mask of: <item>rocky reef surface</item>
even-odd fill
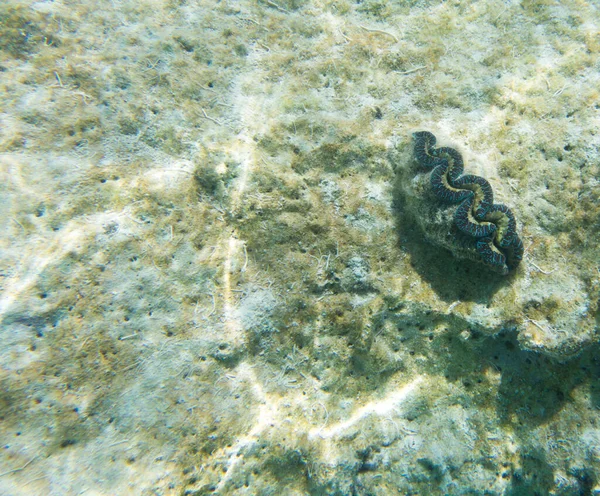
[[[15,2],[0,4],[0,215],[0,433],[0,493],[13,495],[118,494],[600,494],[599,201],[600,15],[595,5],[576,1],[386,2],[381,0],[137,1],[115,0],[107,3]],[[431,243],[429,228],[447,223],[448,212],[419,200],[418,169],[413,152],[412,132],[433,131],[440,145],[460,151],[468,174],[484,177],[493,188],[495,202],[511,206],[524,247],[523,259],[508,275],[496,274],[475,261],[453,256],[453,246]]]

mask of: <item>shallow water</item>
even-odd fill
[[[598,347],[599,255],[598,120],[599,14],[595,3],[552,2],[217,1],[114,2],[6,2],[0,6],[0,332],[1,428],[0,486],[2,494],[600,494],[600,412]],[[465,158],[465,172],[486,178],[497,201],[511,206],[525,250],[523,261],[507,276],[496,274],[449,242],[448,206],[434,202],[413,155],[412,132],[427,129]]]

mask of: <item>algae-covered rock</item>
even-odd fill
[[[0,493],[17,495],[124,494],[294,494],[595,494],[600,492],[598,354],[598,239],[600,214],[597,118],[600,15],[592,2],[422,2],[262,0],[258,1],[38,2],[16,0],[0,7],[0,415]],[[415,162],[412,132],[428,129],[465,159],[465,174],[485,178],[493,190],[495,203],[511,208],[524,249],[522,261],[505,275],[487,269],[476,249],[456,243],[456,206],[433,201],[428,174]]]

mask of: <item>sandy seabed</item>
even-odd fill
[[[600,197],[600,14],[595,2],[571,1],[388,2],[383,0],[125,1],[104,2],[5,2],[0,5],[0,424],[0,493],[8,495],[167,495],[246,494],[325,495],[600,494],[600,358],[598,338]],[[511,207],[526,250],[518,269],[503,277],[434,243],[423,218],[442,214],[411,197],[416,171],[411,133],[427,129],[466,158],[466,172],[487,178],[498,201]]]

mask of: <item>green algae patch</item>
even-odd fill
[[[4,52],[10,57],[14,57],[18,59],[23,59],[31,54],[40,50],[40,46],[47,45],[60,46],[60,41],[58,37],[53,36],[48,19],[23,5],[17,5],[3,4],[0,8],[0,50]]]

